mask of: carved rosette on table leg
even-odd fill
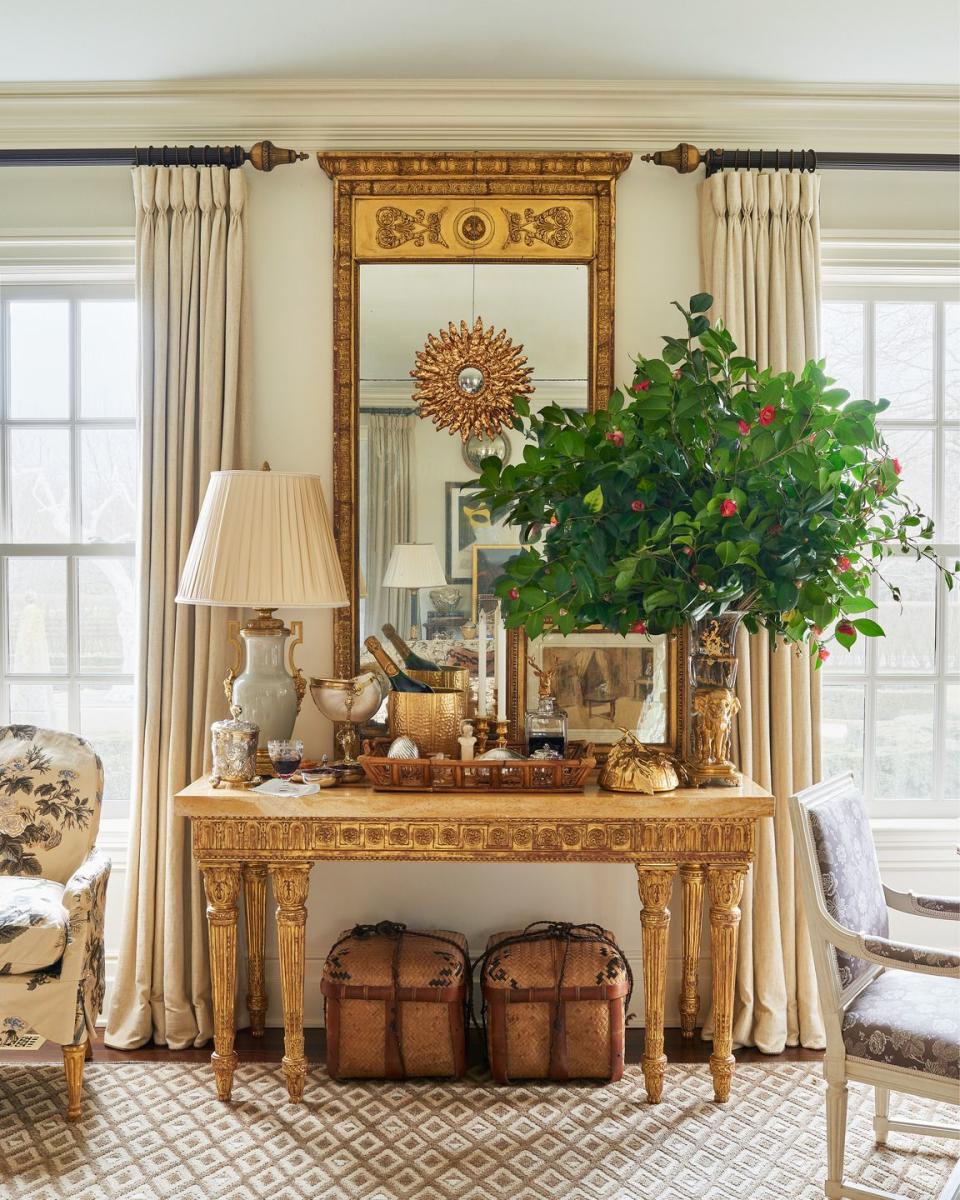
[[[664,1021],[667,945],[670,914],[668,906],[677,865],[671,864],[637,865],[638,887],[643,907],[641,914],[642,925],[645,1020],[645,1043],[642,1063],[648,1102],[652,1104],[661,1102],[666,1059],[664,1052]]]
[[[307,1066],[304,1050],[303,1015],[306,905],[311,863],[280,864],[271,863],[270,870],[277,907],[277,919],[284,1025],[284,1056],[282,1062],[290,1102],[298,1103],[302,1100]]]
[[[699,864],[682,864],[681,869],[682,907],[682,937],[683,971],[679,1006],[682,1037],[692,1038],[695,1032],[700,1004],[698,985],[704,879],[704,868]]]
[[[207,901],[207,908],[214,1024],[214,1050],[211,1057],[219,1100],[226,1101],[230,1099],[237,1056],[234,1050],[238,901],[241,877],[240,864],[204,864],[200,864]]]
[[[247,948],[248,986],[246,998],[251,1034],[256,1038],[264,1035],[267,1001],[264,972],[265,911],[267,866],[260,864],[245,864],[242,868]]]
[[[732,1030],[738,930],[741,915],[739,905],[742,895],[744,879],[748,868],[747,864],[732,866],[708,866],[707,873],[710,896],[710,926],[713,969],[714,1042],[710,1062],[716,1101],[722,1103],[729,1099],[735,1060],[732,1053]]]
[[[67,1093],[67,1120],[72,1121],[78,1120],[81,1115],[81,1103],[84,1063],[89,1043],[85,1042],[78,1045],[62,1045],[62,1051]]]

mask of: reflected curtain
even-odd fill
[[[739,763],[744,772],[772,791],[776,798],[775,818],[761,821],[758,854],[743,898],[734,1029],[735,1042],[778,1054],[787,1044],[821,1048],[826,1044],[796,870],[792,833],[786,806],[789,794],[820,779],[820,684],[806,653],[798,657],[782,643],[772,651],[765,632],[751,637],[742,631],[739,644]],[[721,172],[704,181],[701,193],[701,269],[703,288],[714,297],[713,318],[723,318],[741,352],[757,360],[761,368],[799,372],[807,360],[818,357],[821,285],[819,177],[808,173]]]
[[[204,1043],[211,1036],[212,1024],[203,895],[199,874],[193,867],[186,820],[172,816],[172,795],[203,772],[210,721],[224,715],[222,680],[226,667],[225,611],[174,604],[177,586],[210,472],[237,466],[241,357],[244,179],[241,170],[139,167],[132,172],[136,209],[136,290],[139,318],[141,413],[139,568],[139,649],[135,735],[134,790],[123,924],[118,965],[105,1040],[109,1046],[130,1050],[151,1039],[175,1049]]]
[[[365,602],[365,631],[379,637],[382,625],[389,622],[405,637],[410,623],[410,594],[404,590],[382,587],[382,582],[394,545],[414,540],[413,486],[414,470],[413,442],[415,415],[372,413],[368,417],[368,469],[366,475],[366,549],[365,572],[367,595]]]

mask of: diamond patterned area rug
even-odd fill
[[[279,1068],[271,1063],[241,1065],[230,1106],[216,1101],[209,1067],[181,1064],[88,1064],[85,1081],[85,1117],[72,1126],[63,1120],[63,1074],[54,1066],[0,1066],[0,1196],[14,1198],[104,1200],[498,1200],[821,1200],[824,1163],[824,1086],[818,1066],[786,1063],[739,1066],[730,1105],[715,1106],[707,1066],[669,1067],[662,1105],[646,1105],[639,1067],[629,1067],[623,1081],[613,1086],[494,1086],[479,1069],[461,1083],[334,1083],[315,1070],[308,1079],[304,1105],[288,1105]],[[886,1150],[873,1147],[871,1091],[851,1085],[847,1162],[851,1178],[919,1200],[937,1195],[955,1164],[944,1141],[893,1134]],[[950,1109],[902,1098],[894,1110],[901,1116],[950,1121]]]

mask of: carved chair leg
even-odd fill
[[[679,1006],[682,1037],[692,1038],[695,1032],[700,1004],[698,988],[699,963],[701,940],[702,908],[705,872],[701,864],[683,864],[680,869],[682,893],[682,939],[683,971]]]
[[[670,915],[668,907],[676,866],[672,864],[637,865],[638,888],[643,906],[641,914],[643,945],[644,1001],[645,1009],[645,1039],[642,1063],[648,1102],[653,1104],[661,1102],[666,1061],[664,1050],[664,1021],[667,943]]]
[[[246,998],[251,1035],[255,1037],[264,1036],[267,1001],[264,974],[264,952],[267,867],[263,864],[245,864],[242,868],[247,948],[248,988]]]
[[[827,1200],[842,1200],[845,1142],[847,1115],[848,1089],[847,1084],[841,1073],[839,1078],[832,1079],[828,1076],[826,1104],[827,1158],[827,1176],[824,1189]]]
[[[78,1120],[81,1115],[81,1104],[83,1069],[88,1043],[84,1043],[76,1045],[66,1045],[62,1047],[63,1060],[67,1091],[67,1120],[72,1121]]]

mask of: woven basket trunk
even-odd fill
[[[466,940],[463,934],[444,930],[424,931],[403,930],[394,936],[374,931],[368,925],[343,933],[326,959],[321,987],[324,996],[328,1073],[333,1079],[354,1078],[461,1077],[466,1069],[465,1017],[469,980],[469,963]]]
[[[501,944],[507,939],[526,937],[524,930],[492,934],[484,956],[481,979],[486,1016],[487,1049],[493,1078],[500,1084],[519,1079],[549,1079],[560,1082],[578,1078],[619,1080],[623,1075],[625,1015],[631,983],[625,960],[609,931],[600,931],[606,940],[564,942],[560,937]]]

